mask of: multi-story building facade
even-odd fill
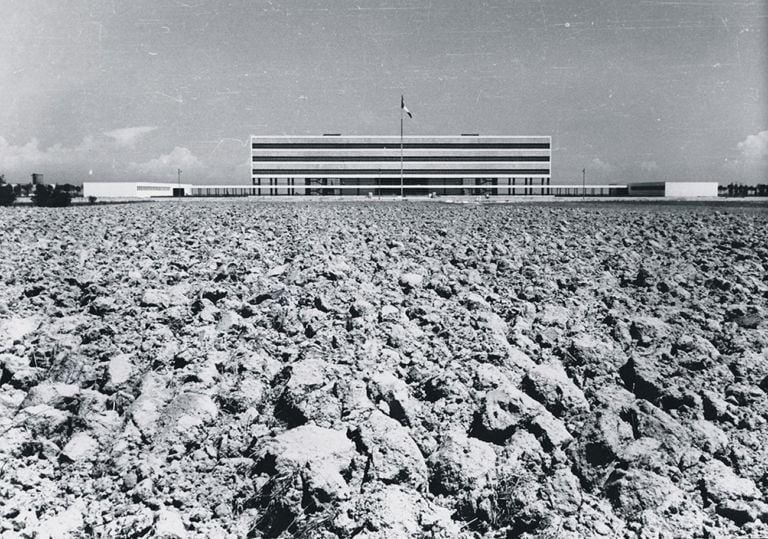
[[[305,195],[316,194],[339,195],[397,195],[402,191],[404,195],[466,195],[487,194],[498,195],[533,194],[536,184],[536,194],[546,194],[551,175],[551,136],[524,137],[463,135],[459,136],[407,136],[402,139],[397,136],[355,136],[326,135],[322,136],[251,136],[252,187],[255,195]]]

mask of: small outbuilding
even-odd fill
[[[146,198],[184,196],[190,194],[192,186],[191,184],[140,182],[83,182],[83,197],[110,198]]]
[[[657,197],[680,198],[718,197],[718,182],[643,182],[641,183],[631,183],[627,184],[627,196],[634,197]]]

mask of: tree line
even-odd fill
[[[73,197],[82,196],[82,186],[70,184],[58,184],[54,185],[44,184],[21,184],[11,185],[6,182],[4,175],[0,175],[0,206],[10,206],[20,197],[30,197],[32,201],[36,206],[45,207],[63,207],[71,205]]]
[[[768,196],[768,184],[747,185],[738,183],[730,183],[724,189],[726,196],[733,197],[761,196],[763,197]]]

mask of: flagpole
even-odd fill
[[[403,110],[404,96],[401,95],[400,120],[400,195],[402,199],[404,197],[403,180],[403,119],[404,121]]]

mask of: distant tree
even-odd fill
[[[38,184],[35,188],[32,198],[33,203],[38,206],[45,207],[61,207],[70,206],[72,201],[72,195],[70,191],[65,188],[67,186],[59,185],[53,186],[45,184]]]
[[[12,205],[15,201],[17,197],[16,193],[13,186],[6,183],[5,180],[4,175],[0,175],[0,206],[8,206]]]
[[[49,185],[44,184],[36,185],[32,195],[32,202],[37,206],[41,206],[45,207],[49,206],[49,202],[52,196],[53,191],[53,187]]]
[[[768,184],[763,184],[749,185],[733,182],[727,185],[727,196],[743,197],[758,196],[768,196]]]
[[[749,196],[751,192],[756,194],[756,189],[751,186],[739,183],[730,183],[728,186],[728,196],[744,197]]]
[[[74,185],[69,183],[61,185],[61,189],[69,193],[74,197],[78,197],[82,196],[82,186],[78,185]]]
[[[15,193],[17,197],[29,197],[31,192],[32,184],[15,184],[13,187]]]

